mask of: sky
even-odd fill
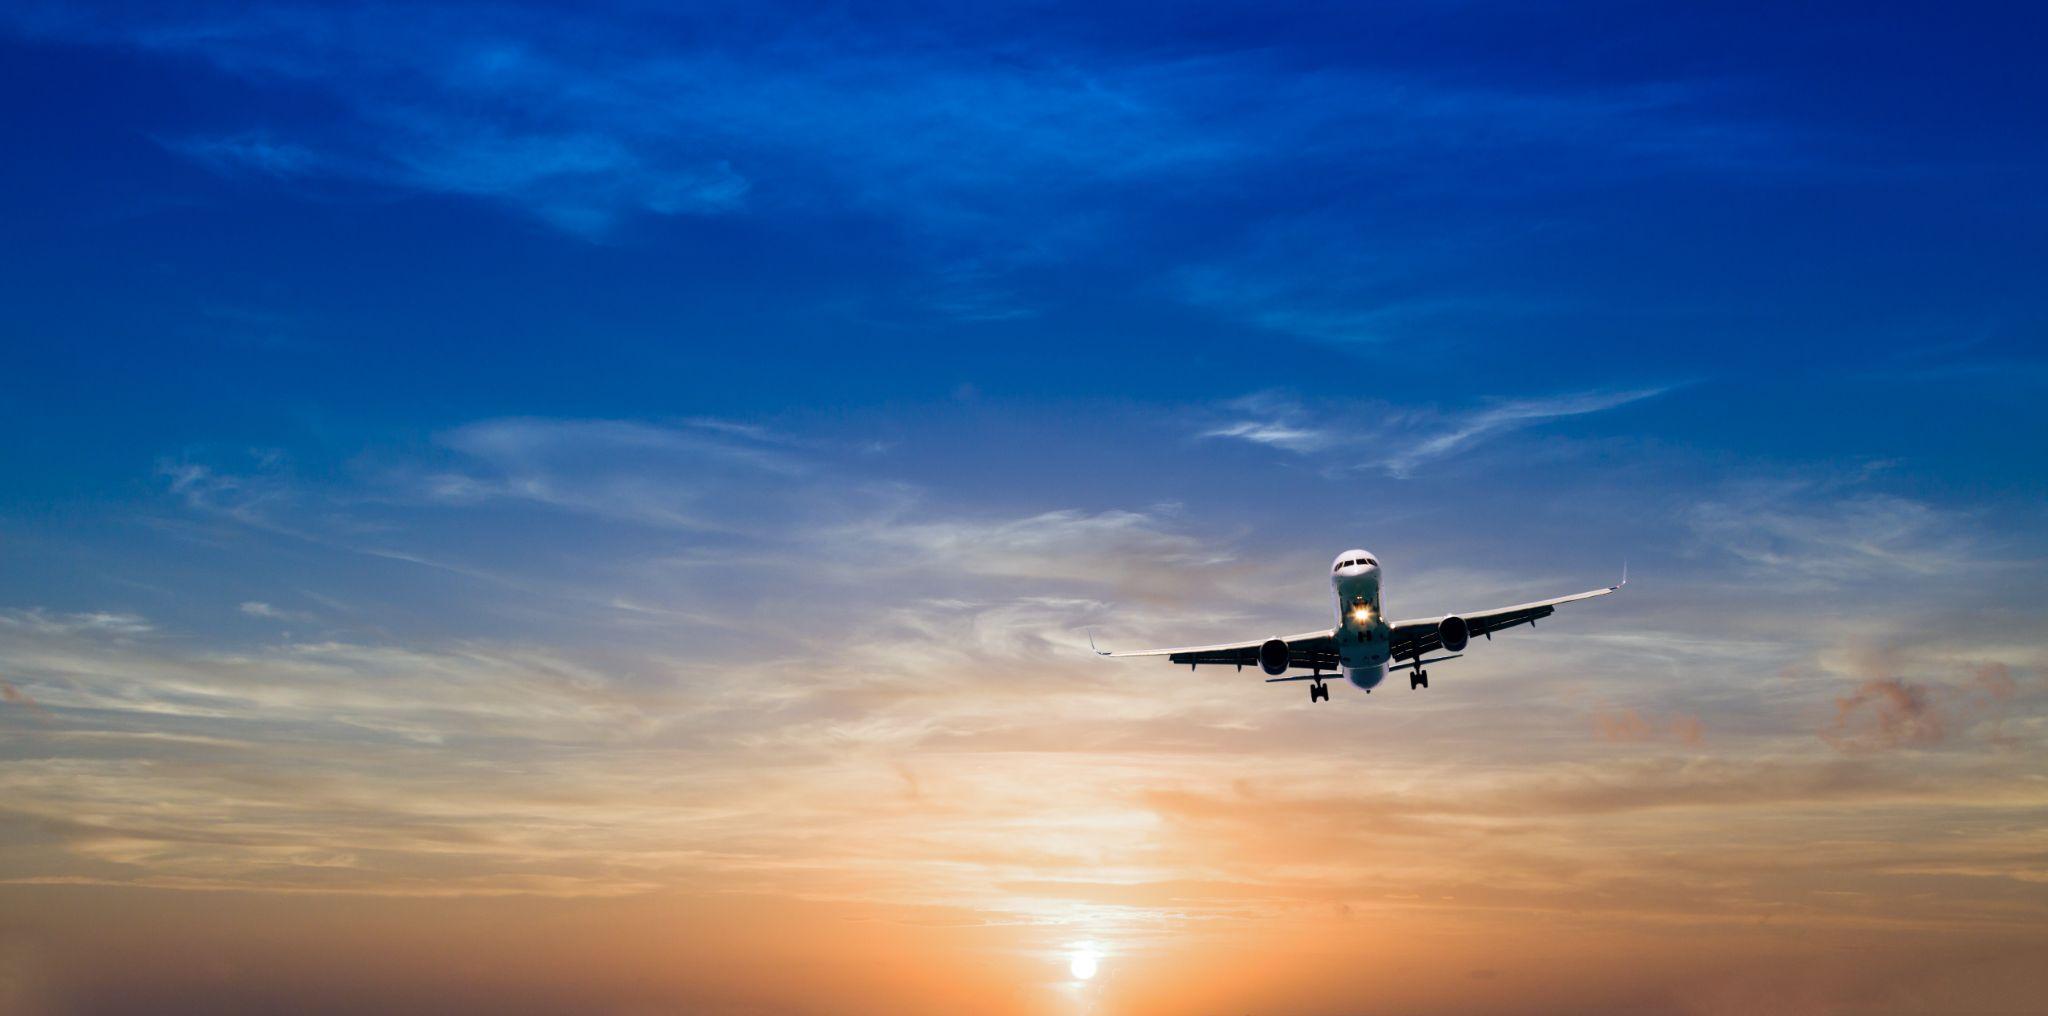
[[[1252,4],[42,4],[0,12],[0,784],[0,1013],[992,1013],[2023,1013],[2048,987],[2048,289],[2048,86],[2034,5]],[[1387,613],[1421,618],[1631,582],[1368,697],[1087,651],[1267,637],[1326,623],[1331,557],[1362,545],[1383,562]]]

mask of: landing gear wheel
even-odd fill
[[[1426,671],[1419,670],[1411,673],[1411,690],[1428,687],[1428,675]]]
[[[1329,696],[1329,690],[1327,684],[1321,681],[1317,681],[1311,684],[1310,691],[1311,699],[1312,703],[1318,701],[1327,701]]]

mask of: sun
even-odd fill
[[[1075,980],[1091,980],[1097,973],[1102,955],[1099,950],[1091,948],[1079,948],[1070,953],[1069,964],[1070,971]]]

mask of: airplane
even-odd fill
[[[1330,571],[1336,602],[1337,626],[1290,636],[1204,646],[1112,652],[1096,649],[1091,632],[1089,645],[1101,657],[1167,656],[1172,664],[1205,665],[1259,666],[1269,676],[1266,683],[1310,681],[1310,702],[1329,700],[1329,689],[1322,672],[1332,670],[1368,694],[1384,680],[1390,669],[1410,668],[1410,690],[1429,687],[1426,666],[1461,657],[1473,636],[1491,637],[1496,632],[1550,616],[1559,605],[1615,593],[1627,584],[1626,565],[1617,585],[1576,594],[1476,612],[1390,622],[1381,613],[1381,570],[1376,556],[1363,549],[1350,549],[1335,557]],[[1308,669],[1309,675],[1285,675],[1289,669]],[[1426,659],[1425,654],[1440,650],[1450,654]]]

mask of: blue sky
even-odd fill
[[[462,875],[481,892],[620,895],[736,878],[773,898],[937,906],[1149,944],[1164,918],[1105,906],[1055,914],[1029,891],[991,898],[935,877],[1051,806],[1018,790],[1046,771],[1005,771],[907,846],[893,881],[809,837],[857,820],[744,778],[767,759],[827,794],[858,772],[941,799],[927,766],[1108,762],[1152,797],[1084,780],[1083,800],[1187,823],[1185,773],[1251,773],[1222,811],[1256,824],[1293,775],[1341,796],[1360,722],[1248,683],[1093,668],[1081,628],[1123,645],[1300,630],[1324,616],[1323,566],[1342,547],[1370,546],[1389,567],[1388,609],[1404,617],[1595,587],[1632,562],[1631,593],[1525,641],[1412,699],[1369,702],[1400,783],[1428,787],[1447,752],[1487,779],[1523,770],[1556,791],[1625,750],[1631,787],[1727,805],[1733,786],[1795,787],[1748,817],[1778,835],[1830,788],[1906,811],[1874,833],[1845,811],[1837,834],[1923,848],[1927,772],[1947,774],[1976,817],[2038,814],[2040,799],[1994,792],[2042,759],[2042,593],[2048,142],[2034,8],[1584,4],[1207,5],[1175,13],[1124,4],[910,5],[111,5],[26,3],[0,18],[0,457],[0,714],[23,817],[90,816],[115,834],[20,832],[0,855],[12,883],[401,894],[446,874],[436,851],[404,837],[479,760],[558,759],[569,784],[537,790],[474,776],[499,810],[459,820],[500,846]],[[2041,907],[2039,861],[1993,834],[1853,891],[1904,900],[1937,870],[1981,913],[1895,912],[1917,928]],[[255,771],[301,751],[366,795],[389,798],[376,847],[349,838],[359,797],[280,820]],[[690,772],[704,812],[790,815],[777,836],[646,814],[610,796],[586,820],[552,810],[591,787],[670,788],[655,772]],[[1148,855],[1146,876],[1258,881],[1243,856]],[[985,875],[1030,882],[1095,849],[1080,818],[1057,864]],[[130,776],[137,762],[210,774],[212,790]],[[1477,814],[1519,791],[1450,781]],[[1586,859],[1593,834],[1565,829],[1556,856]],[[1758,907],[1776,906],[1780,875],[1750,873]],[[1618,894],[1672,878],[1651,865]],[[645,844],[693,843],[694,861]]]
[[[2040,431],[2039,391],[2040,83],[1997,55],[2027,33],[1894,10],[1713,18],[1595,7],[1565,14],[1465,5],[1304,12],[1280,20],[1222,7],[1175,20],[1127,10],[1029,5],[994,13],[737,7],[674,16],[644,9],[173,7],[142,15],[64,5],[18,9],[9,36],[9,421],[25,440],[6,451],[16,526],[81,525],[178,504],[169,463],[317,485],[339,497],[402,462],[447,455],[446,435],[486,420],[720,421],[807,445],[852,483],[902,484],[951,512],[1142,510],[1169,503],[1219,534],[1315,525],[1308,555],[1375,536],[1420,502],[1438,519],[1486,518],[1472,494],[1549,499],[1655,468],[1660,493],[1829,467],[1866,472],[1870,489],[2021,521],[2043,483],[2014,436]]]

